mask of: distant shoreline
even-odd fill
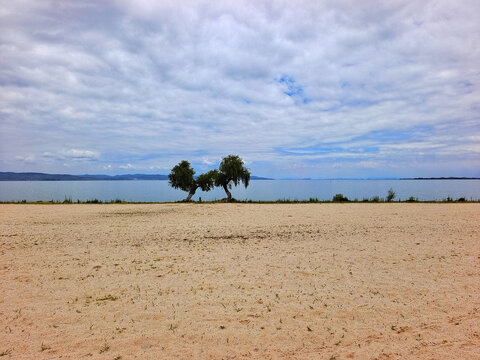
[[[400,178],[397,180],[480,180],[480,178],[476,177],[428,177],[426,178],[422,177],[418,177],[416,178]]]
[[[0,181],[114,181],[137,180],[169,180],[168,175],[158,174],[135,174],[113,175],[91,175],[87,174],[83,175],[59,174],[54,174],[30,172],[19,173],[11,172],[0,172]],[[252,176],[250,180],[272,180],[274,179],[264,177]]]
[[[120,181],[143,180],[168,180],[168,175],[158,174],[135,174],[113,175],[89,175],[53,174],[30,172],[17,173],[15,172],[0,172],[0,181]],[[343,180],[350,181],[399,180],[480,180],[480,177],[424,177],[402,178],[337,178],[323,179],[301,178],[281,178],[277,179],[257,176],[252,176],[250,180],[260,180],[297,181],[339,181]]]

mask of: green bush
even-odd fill
[[[333,196],[332,201],[335,202],[347,202],[350,200],[346,197],[342,195],[344,194],[337,194]]]
[[[103,202],[101,201],[96,198],[92,200],[87,200],[86,203],[89,204],[98,204]]]
[[[388,191],[388,192],[386,200],[387,202],[391,202],[396,196],[396,194],[392,188],[391,187]]]

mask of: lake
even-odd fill
[[[335,194],[340,193],[352,200],[356,198],[360,200],[377,196],[384,198],[391,187],[396,193],[396,199],[405,200],[412,196],[424,201],[443,200],[449,197],[456,199],[464,197],[468,200],[480,200],[480,180],[253,180],[247,189],[240,187],[233,188],[232,193],[235,198],[240,200],[273,201],[281,199],[298,200],[307,200],[312,197],[321,200],[331,200]],[[168,185],[168,181],[152,180],[128,180],[124,181],[0,181],[0,201],[51,201],[62,201],[66,198],[83,201],[97,199],[104,201],[119,199],[132,202],[163,202],[178,201],[184,199],[187,194],[180,190],[175,190]],[[193,199],[197,201],[201,197],[203,201],[216,200],[226,197],[223,189],[217,188],[207,193],[198,190]]]

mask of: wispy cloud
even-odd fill
[[[86,150],[72,149],[60,152],[62,156],[66,158],[76,159],[81,160],[88,160],[97,159],[100,157],[100,153],[98,151]]]
[[[480,50],[479,2],[473,1],[391,1],[387,2],[315,1],[286,2],[248,1],[223,2],[201,1],[119,1],[62,1],[61,5],[48,2],[24,1],[6,2],[0,6],[0,168],[7,170],[60,171],[66,163],[73,172],[128,171],[127,164],[141,171],[165,172],[181,159],[188,159],[201,170],[215,166],[224,154],[234,153],[248,159],[248,165],[257,175],[326,177],[368,174],[377,175],[480,175],[480,155],[478,145],[480,134]]]

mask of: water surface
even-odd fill
[[[397,199],[405,200],[412,196],[424,201],[437,200],[443,200],[449,197],[456,199],[463,197],[469,200],[480,200],[480,180],[253,180],[247,189],[240,187],[233,188],[232,193],[234,197],[240,200],[273,201],[281,199],[296,200],[307,200],[312,197],[321,200],[331,200],[335,194],[341,193],[351,199],[358,199],[371,198],[375,196],[386,197],[388,191],[391,187],[397,194]],[[154,180],[128,180],[124,181],[0,181],[0,201],[51,201],[62,201],[66,198],[83,201],[95,199],[109,201],[117,199],[134,202],[159,202],[178,201],[184,199],[187,194],[180,190],[175,190],[168,185],[168,181]],[[219,187],[207,193],[198,191],[192,199],[213,200],[225,198],[225,192]]]

